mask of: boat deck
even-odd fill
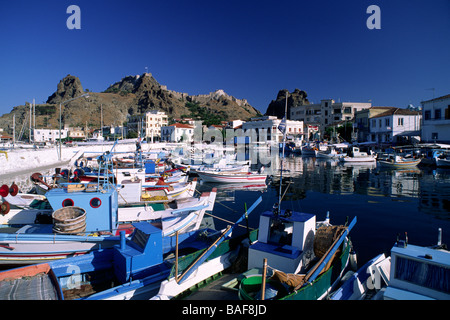
[[[222,286],[230,281],[231,281],[239,275],[232,273],[230,274],[225,274],[214,280],[202,287],[194,291],[188,296],[183,298],[185,300],[239,300],[238,293],[237,289],[226,288]]]

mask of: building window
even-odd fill
[[[402,118],[398,118],[398,124],[399,126],[403,126],[404,124],[404,119]]]
[[[375,128],[376,128],[376,120],[372,120],[372,127]]]
[[[436,109],[435,112],[435,120],[437,120],[441,119],[441,109]]]
[[[385,125],[388,126],[390,125],[390,119],[385,119]]]
[[[438,138],[438,133],[436,132],[431,134],[431,139],[433,140],[437,140]]]
[[[382,125],[382,121],[383,120],[379,119],[379,126],[381,129]]]
[[[432,111],[429,110],[425,111],[424,116],[424,120],[430,120],[431,118],[431,112]]]

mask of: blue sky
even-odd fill
[[[450,94],[450,0],[377,0],[267,1],[263,0],[155,1],[151,0],[107,1],[94,0],[48,1],[0,1],[0,115],[11,111],[13,107],[36,99],[36,103],[43,103],[54,92],[59,81],[68,74],[78,76],[84,88],[98,93],[125,76],[145,73],[147,67],[159,83],[166,85],[169,89],[192,94],[204,94],[220,89],[237,98],[244,98],[263,114],[280,89],[294,90],[298,88],[307,92],[309,101],[318,102],[322,99],[332,98],[338,101],[372,101],[373,105],[405,107],[409,104],[419,105],[420,101],[432,98],[434,92],[435,97]],[[66,27],[67,7],[73,3],[81,8],[81,30],[70,30]],[[381,8],[381,30],[370,30],[366,27],[367,7],[373,4]]]

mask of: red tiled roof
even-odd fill
[[[392,108],[394,109],[387,110],[387,111],[377,115],[376,115],[370,118],[372,119],[373,118],[383,117],[396,114],[397,115],[418,115],[422,113],[418,111],[407,110],[409,109],[396,108]]]
[[[169,126],[173,126],[177,128],[188,128],[193,129],[194,127],[190,125],[186,124],[179,123],[175,123]]]

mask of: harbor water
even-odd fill
[[[389,253],[398,236],[404,240],[406,232],[410,244],[428,246],[438,244],[438,229],[441,228],[443,233],[442,242],[450,245],[450,169],[421,168],[389,170],[379,168],[376,164],[360,164],[344,165],[335,161],[319,160],[313,157],[292,156],[286,158],[284,162],[283,180],[291,181],[282,202],[282,208],[316,214],[318,220],[324,220],[329,211],[331,224],[342,224],[356,216],[357,222],[350,235],[360,265],[381,253]],[[272,209],[274,203],[278,201],[279,191],[279,179],[275,178],[265,191],[246,189],[241,186],[215,185],[208,183],[201,183],[198,189],[202,191],[217,187],[218,191],[213,214],[234,221],[245,209],[245,204],[249,207],[259,196],[263,195],[263,201],[249,217],[249,227],[257,227],[260,213]],[[228,223],[218,220],[216,227],[224,227]],[[283,194],[286,187],[283,182]]]
[[[283,197],[282,208],[315,214],[318,220],[324,220],[329,211],[331,223],[340,224],[356,216],[358,220],[350,235],[360,265],[381,252],[388,253],[399,235],[402,240],[407,232],[409,243],[419,245],[427,246],[436,244],[438,239],[438,229],[441,228],[443,233],[442,243],[450,244],[450,169],[421,168],[394,170],[381,169],[375,164],[360,164],[344,165],[338,162],[317,159],[313,157],[289,156],[283,162]],[[218,190],[213,215],[225,220],[215,219],[215,227],[222,228],[239,218],[245,209],[245,204],[249,208],[257,198],[262,195],[264,201],[250,215],[248,221],[249,228],[257,228],[260,213],[272,209],[279,196],[279,178],[274,170],[268,170],[274,175],[268,187],[262,189],[257,186],[204,183],[200,181],[197,188],[199,192],[209,191],[215,186]],[[30,176],[34,171],[17,176],[13,174],[0,176],[0,185],[17,183],[22,193],[32,190]],[[41,174],[48,175],[54,174],[54,168],[46,168]],[[273,162],[279,168],[279,156]],[[245,232],[245,228],[239,228],[240,232]]]

